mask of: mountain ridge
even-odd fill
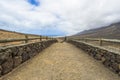
[[[117,23],[114,23],[108,26],[102,26],[104,27],[94,29],[86,30],[82,32],[80,32],[72,36],[76,36],[84,38],[105,38],[116,39],[120,39],[120,22]]]

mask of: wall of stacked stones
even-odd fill
[[[90,55],[97,60],[99,60],[101,62],[108,68],[120,76],[120,52],[119,54],[114,52],[110,52],[109,50],[104,49],[97,46],[97,47],[94,46],[83,42],[71,40],[67,41],[72,44],[73,44],[79,48],[80,48],[86,52]]]
[[[5,47],[0,49],[0,76],[4,75],[4,74],[8,73],[21,64],[29,59],[33,57],[39,53],[44,49],[48,47],[52,44],[58,41],[54,40],[47,40],[49,41],[44,41],[40,42],[32,43],[25,44],[14,46]]]

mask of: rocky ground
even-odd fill
[[[106,68],[100,63],[87,54],[81,50],[77,48],[70,44],[66,43],[58,43],[54,44],[50,47],[45,50],[41,53],[30,60],[26,62],[14,70],[10,73],[1,78],[0,80],[120,80],[120,77],[119,77],[108,69]]]

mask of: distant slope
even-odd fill
[[[120,39],[120,22],[118,23],[112,24],[112,25],[100,28],[88,30],[81,32],[73,36],[83,37],[92,38],[105,38],[116,39]]]
[[[3,39],[12,39],[25,38],[25,35],[28,35],[30,37],[37,37],[39,35],[28,34],[16,32],[4,30],[2,29],[0,29],[0,40]]]

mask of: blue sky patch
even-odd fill
[[[65,36],[67,33],[63,31],[57,27],[53,25],[51,26],[47,26],[43,28],[39,29],[39,27],[35,29],[27,29],[23,27],[14,27],[15,25],[10,24],[12,25],[7,25],[7,23],[0,21],[0,29],[3,29],[13,31],[24,33],[33,34],[35,34],[47,36],[55,36],[53,37],[57,36],[55,37],[60,36]]]
[[[28,0],[28,2],[32,5],[37,6],[41,5],[39,4],[41,3],[36,0]]]
[[[43,30],[39,30],[31,31],[36,34],[38,33],[45,36],[62,36],[66,35],[66,33],[58,29],[53,27],[54,28],[49,27],[51,28],[46,27],[48,28],[41,29]]]

